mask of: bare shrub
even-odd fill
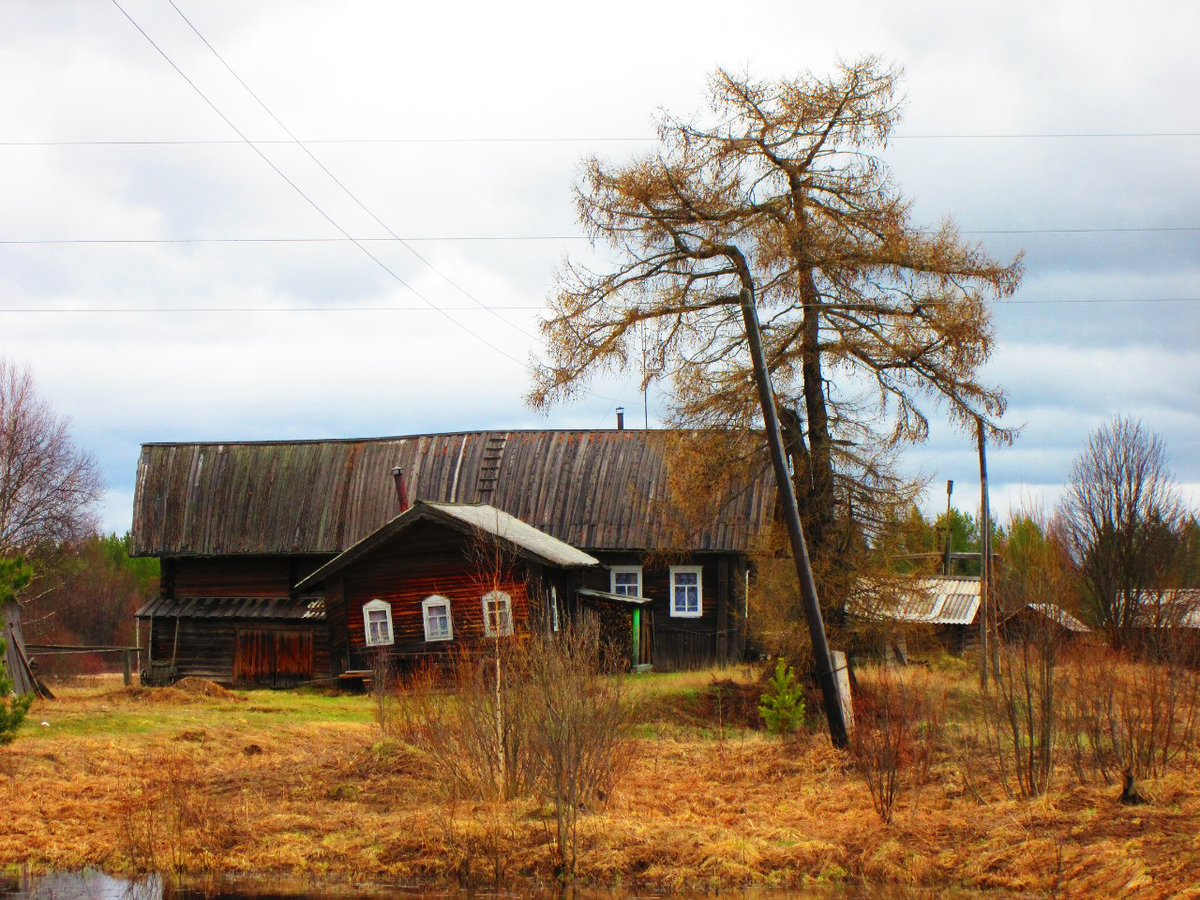
[[[1071,561],[1061,522],[1051,522],[1042,510],[1029,509],[1014,516],[1001,548],[1003,561],[995,584],[999,606],[1006,612],[996,646],[993,690],[982,696],[982,738],[997,777],[1006,792],[1030,799],[1047,792],[1054,770],[1055,751],[1060,733],[1061,679],[1058,671],[1061,652],[1079,634],[1072,630],[1075,621],[1062,606],[1077,608]]]
[[[517,638],[488,640],[489,646],[473,654],[467,647],[454,650],[449,659],[447,681],[454,693],[441,690],[429,672],[420,672],[402,681],[403,696],[400,702],[404,737],[423,752],[433,775],[457,798],[503,800],[529,793],[529,776],[527,735],[528,689],[528,653]]]
[[[131,762],[120,785],[116,813],[121,839],[121,849],[130,868],[139,872],[157,872],[173,876],[211,872],[218,868],[217,862],[230,835],[229,825],[199,785],[197,766],[191,755],[178,749],[155,751]]]
[[[1121,653],[1104,648],[1088,647],[1073,653],[1066,667],[1067,679],[1063,712],[1067,747],[1072,769],[1080,781],[1086,783],[1095,774],[1111,785],[1127,770],[1136,778],[1158,778],[1171,769],[1187,773],[1200,765],[1200,672],[1173,662],[1138,662]]]
[[[527,670],[533,706],[530,711],[529,759],[533,783],[554,808],[558,859],[557,874],[560,879],[573,877],[577,862],[579,813],[587,806],[605,800],[624,764],[625,737],[631,722],[630,707],[625,701],[622,681],[606,662],[598,630],[584,622],[567,627],[556,640],[548,642],[528,654]]]
[[[854,728],[851,734],[851,751],[857,770],[867,784],[875,811],[886,824],[892,821],[894,806],[906,784],[919,785],[927,783],[931,767],[942,736],[941,708],[946,698],[932,688],[928,674],[915,670],[902,674],[889,667],[877,669],[874,679],[861,678],[854,699]]]
[[[1053,770],[1054,749],[1057,732],[1056,688],[1057,648],[1053,639],[1035,639],[1031,637],[998,647],[999,666],[994,675],[994,690],[982,696],[983,722],[986,742],[1000,781],[1007,791],[1012,793],[1012,780],[1016,781],[1016,792],[1027,798],[1039,796],[1047,790]]]
[[[386,740],[394,737],[397,726],[397,675],[394,660],[386,652],[376,651],[371,659],[371,674],[370,691],[374,709],[374,715],[382,738]]]
[[[609,672],[598,631],[587,624],[570,624],[550,638],[492,640],[478,653],[461,652],[453,659],[457,692],[452,696],[437,691],[428,683],[410,683],[402,702],[405,737],[422,751],[429,768],[453,796],[495,802],[522,796],[541,796],[554,813],[554,841],[557,854],[556,875],[564,880],[573,876],[577,859],[579,813],[607,798],[620,774],[632,715],[620,678]]]

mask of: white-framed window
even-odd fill
[[[555,633],[559,632],[561,627],[560,618],[560,614],[557,597],[556,586],[550,585],[550,617],[551,631]]]
[[[446,597],[439,595],[432,595],[422,601],[425,641],[444,641],[453,639],[453,631],[450,600]]]
[[[702,613],[702,566],[671,566],[670,571],[670,585],[671,595],[670,616],[675,617],[700,617]]]
[[[482,604],[485,636],[492,637],[511,635],[513,631],[510,594],[500,591],[492,591],[482,597]]]
[[[392,623],[392,608],[390,603],[379,599],[374,599],[363,605],[364,631],[366,645],[371,646],[390,645],[394,643]]]
[[[642,597],[642,566],[612,566],[610,570],[610,592],[619,595],[637,597]]]

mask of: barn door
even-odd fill
[[[314,673],[314,635],[312,629],[238,629],[235,641],[234,670],[234,684],[240,687],[290,687],[311,681]]]
[[[314,673],[314,636],[312,630],[276,631],[275,650],[275,687],[290,687],[311,681]]]
[[[234,671],[234,685],[241,687],[274,687],[275,651],[274,632],[266,629],[238,629],[235,636]]]

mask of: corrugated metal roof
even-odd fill
[[[1160,589],[1143,591],[1141,598],[1142,611],[1138,618],[1140,624],[1146,627],[1153,627],[1156,622],[1161,626],[1191,628],[1200,629],[1200,589],[1186,588],[1182,589]]]
[[[197,597],[160,598],[147,601],[134,615],[138,618],[149,618],[153,616],[188,618],[239,618],[325,621],[324,598],[304,597],[293,599],[286,597],[225,598]]]
[[[855,597],[851,599],[850,606],[858,614],[869,618],[884,619],[920,624],[945,625],[968,625],[973,622],[980,606],[980,580],[976,578],[953,576],[902,577],[885,582],[875,580],[861,583]]]
[[[1088,633],[1092,630],[1077,618],[1055,604],[1045,603],[1030,603],[1008,617],[1014,616],[1025,610],[1030,610],[1039,614],[1067,630],[1078,633]]]
[[[440,520],[469,532],[478,529],[507,542],[545,562],[561,566],[595,566],[600,563],[597,559],[570,546],[487,504],[454,504],[420,501],[303,579],[297,586],[299,591],[311,590],[335,573],[396,534],[424,519]]]
[[[1200,589],[1182,589],[1171,592],[1173,602],[1178,604],[1179,612],[1178,622],[1181,627],[1200,629]]]
[[[667,514],[671,500],[664,453],[670,432],[637,430],[547,431],[469,432],[353,440],[151,444],[142,447],[136,482],[133,521],[133,552],[144,555],[212,555],[266,553],[337,553],[355,544],[395,517],[397,504],[391,469],[403,468],[409,498],[440,502],[486,502],[571,546],[588,549],[671,550],[675,539]],[[775,502],[773,481],[765,464],[725,497],[714,498],[711,524],[687,539],[692,550],[747,550]]]

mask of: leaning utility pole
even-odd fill
[[[981,516],[980,529],[981,535],[980,612],[980,679],[981,689],[986,690],[988,685],[989,637],[989,622],[990,604],[989,589],[991,560],[990,543],[990,518],[985,450],[985,439],[984,424],[981,417],[976,417],[981,486]]]
[[[771,454],[778,492],[789,537],[812,643],[815,662],[832,744],[840,748],[848,746],[848,731],[826,635],[792,481],[787,466],[771,382],[764,355],[756,309],[749,290],[743,288],[739,297],[762,410],[767,441]]]

